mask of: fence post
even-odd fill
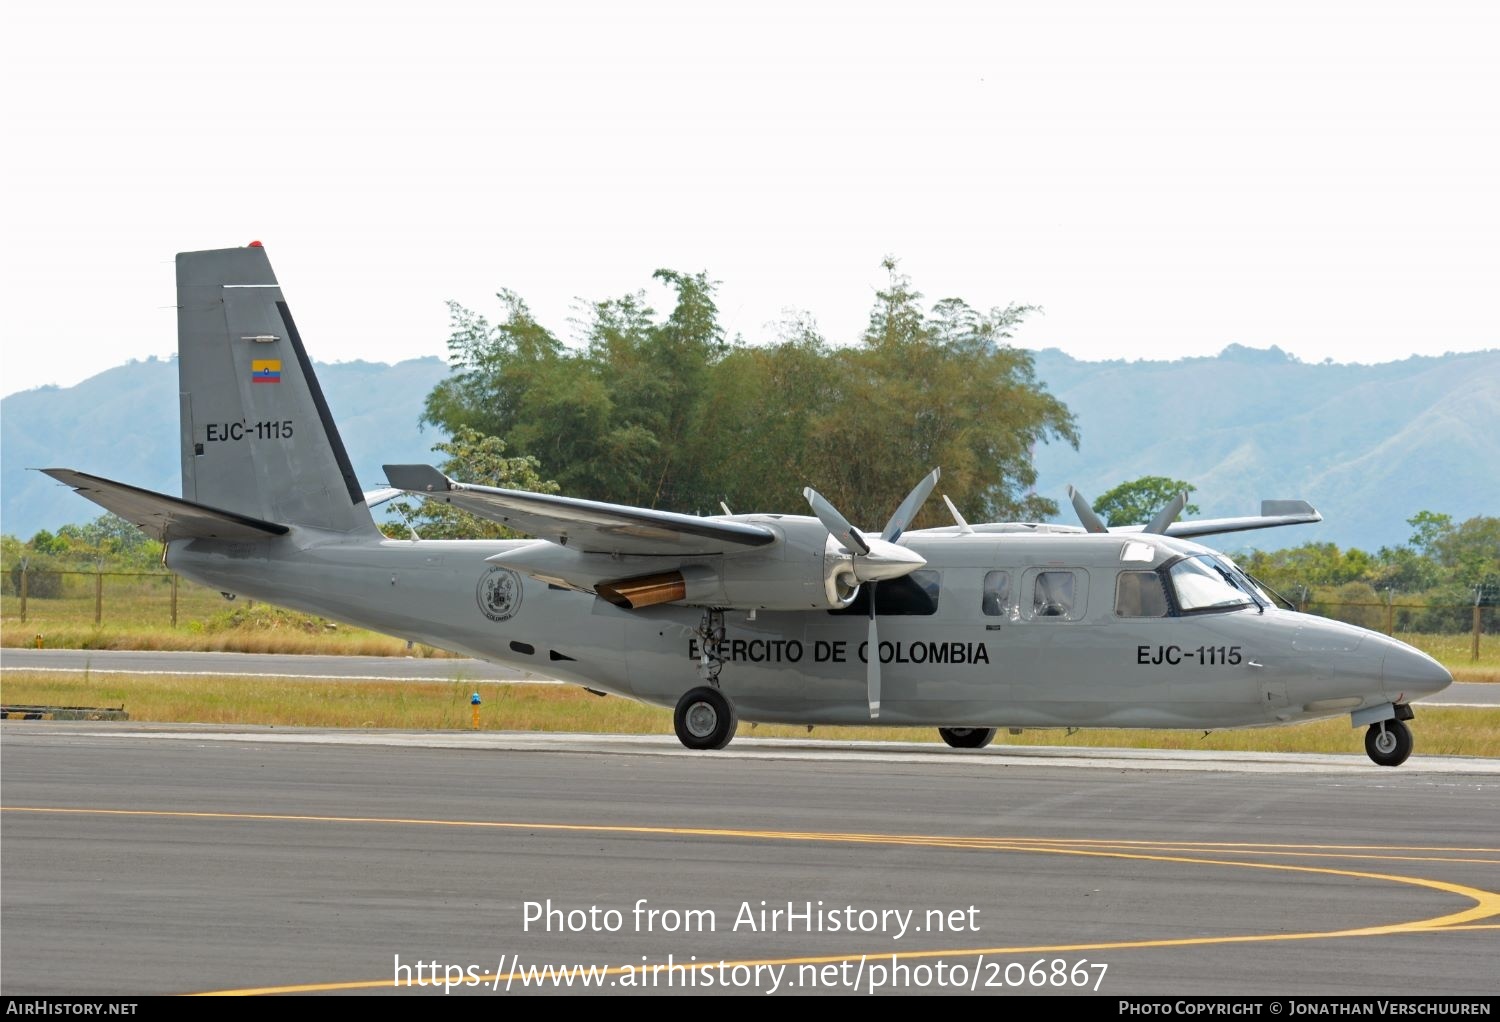
[[[1479,659],[1481,630],[1482,609],[1477,598],[1472,613],[1472,632],[1471,661],[1476,663]]]
[[[27,619],[27,606],[29,583],[29,564],[27,559],[23,558],[21,564],[20,591],[20,619],[23,624]]]
[[[1393,614],[1394,610],[1393,601],[1393,589],[1388,588],[1386,593],[1387,599],[1385,621],[1385,633],[1389,636],[1393,636]]]
[[[171,601],[170,605],[171,621],[171,627],[175,629],[178,621],[178,586],[179,578],[174,572],[171,576]]]
[[[102,621],[102,580],[103,576],[102,567],[102,562],[96,562],[96,569],[95,601],[94,622],[95,626],[99,626]]]

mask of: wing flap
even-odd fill
[[[764,526],[574,498],[458,483],[430,465],[385,465],[388,485],[429,499],[440,500],[523,533],[548,540],[581,552],[619,554],[706,554],[727,553],[774,544],[778,536]]]
[[[79,494],[132,523],[152,537],[162,541],[183,538],[197,538],[252,541],[285,534],[290,530],[288,526],[258,519],[69,469],[50,468],[42,472],[75,489]]]

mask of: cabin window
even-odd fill
[[[1031,582],[1032,618],[1075,619],[1083,615],[1077,573],[1073,571],[1055,570],[1044,570],[1036,573]]]
[[[937,612],[940,587],[940,574],[935,570],[921,569],[896,579],[879,582],[878,585],[869,583],[862,584],[856,597],[848,607],[830,611],[830,614],[842,615],[869,616],[870,589],[875,588],[876,616],[930,616]]]
[[[1115,610],[1117,615],[1123,617],[1165,617],[1168,613],[1168,606],[1161,578],[1155,572],[1141,571],[1121,571],[1117,579]]]
[[[985,616],[997,617],[1005,615],[1010,599],[1010,575],[1008,571],[994,570],[987,573],[984,580],[982,600],[982,611]]]

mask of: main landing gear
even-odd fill
[[[979,749],[988,746],[996,735],[996,729],[992,728],[939,728],[939,733],[945,743],[954,749]]]
[[[1401,719],[1390,719],[1370,724],[1365,737],[1365,747],[1368,755],[1376,765],[1395,767],[1406,761],[1413,749],[1413,738],[1410,728]]]
[[[734,735],[737,725],[737,715],[731,702],[716,688],[701,686],[690,690],[678,701],[674,714],[674,726],[677,736],[683,745],[693,750],[718,750],[724,748]]]
[[[685,747],[695,750],[719,750],[727,745],[735,733],[737,725],[737,715],[732,703],[721,691],[719,676],[725,662],[720,654],[726,631],[723,610],[707,609],[696,631],[699,647],[699,675],[707,684],[691,689],[679,699],[674,712],[674,727],[677,737]]]

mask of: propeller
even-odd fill
[[[969,525],[948,496],[945,493],[942,498],[958,527],[959,533],[967,535],[974,533],[974,529]]]
[[[1152,534],[1165,535],[1167,528],[1174,522],[1185,506],[1187,501],[1187,493],[1179,492],[1157,514],[1145,528],[1144,532]]]
[[[1076,513],[1087,532],[1094,533],[1104,533],[1109,531],[1093,510],[1089,502],[1083,495],[1070,485],[1067,491]]]
[[[871,538],[856,530],[833,505],[812,488],[805,488],[803,492],[814,512],[833,538],[841,543],[850,555],[849,573],[857,583],[869,583],[869,619],[866,650],[867,698],[871,720],[879,717],[881,697],[881,675],[875,591],[878,580],[899,578],[923,566],[926,559],[896,544],[938,482],[941,470],[935,469],[909,493],[889,519],[879,538]]]
[[[811,487],[806,487],[803,492],[815,514],[832,536],[852,552],[869,556],[872,549],[868,541],[844,517],[835,507]]]
[[[1151,522],[1140,529],[1142,533],[1165,535],[1168,527],[1175,521],[1186,505],[1187,493],[1182,491],[1176,495],[1152,518]],[[1106,533],[1110,531],[1099,518],[1085,497],[1070,485],[1067,491],[1076,513],[1088,533]]]

